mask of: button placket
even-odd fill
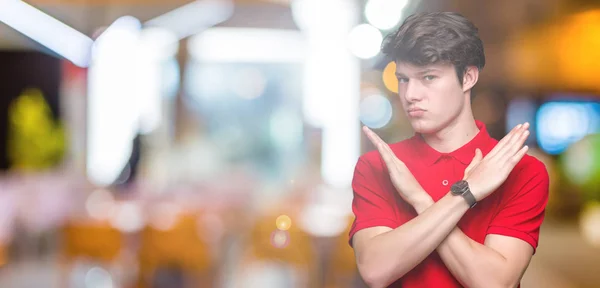
[[[450,164],[451,163],[449,163],[451,159],[449,155],[442,155],[442,157],[441,157],[444,163],[444,166],[446,166]],[[448,186],[449,182],[447,179],[443,179],[442,181],[442,185],[444,186]]]

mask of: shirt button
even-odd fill
[[[442,182],[443,186],[447,186],[448,184],[448,180],[443,180]]]

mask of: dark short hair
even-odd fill
[[[485,58],[483,44],[478,34],[478,28],[470,21],[460,14],[452,12],[430,12],[410,15],[398,29],[385,37],[382,46],[382,52],[395,61],[406,62],[413,65],[422,66],[445,62],[454,65],[460,83],[462,83],[465,70],[469,66],[474,66],[481,70],[485,64]]]

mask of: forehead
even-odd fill
[[[396,61],[396,74],[405,75],[415,75],[430,72],[440,72],[442,73],[450,71],[451,73],[453,70],[453,65],[446,63],[437,63],[420,66],[421,65],[416,65],[406,62],[400,61]]]

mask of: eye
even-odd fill
[[[424,79],[428,81],[431,81],[435,79],[436,78],[437,78],[436,76],[432,75],[428,75],[424,76]]]
[[[399,79],[398,77],[398,82],[401,83],[406,83],[408,82],[408,78],[400,77]]]

